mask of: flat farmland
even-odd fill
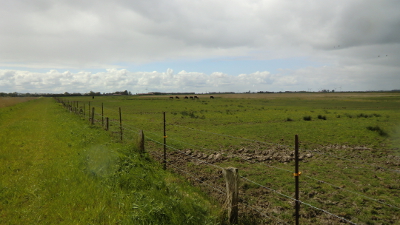
[[[241,224],[282,223],[293,224],[294,220],[294,153],[294,136],[298,134],[300,142],[300,198],[301,204],[300,221],[304,224],[352,224],[399,224],[400,216],[400,93],[286,93],[214,95],[214,99],[210,99],[208,95],[198,95],[199,99],[186,99],[181,95],[172,99],[168,96],[120,96],[66,97],[61,99],[80,109],[82,118],[89,119],[89,106],[95,109],[95,125],[105,127],[105,117],[109,118],[109,133],[116,138],[120,137],[122,128],[124,143],[135,142],[138,130],[143,130],[146,137],[146,148],[156,160],[162,161],[164,134],[164,111],[168,168],[184,176],[196,185],[202,186],[206,192],[223,203],[223,192],[225,186],[220,167],[235,167],[239,169],[240,177],[240,198]],[[122,115],[122,126],[119,117],[119,107]]]
[[[5,107],[11,106],[19,103],[36,99],[36,97],[0,97],[0,108]]]

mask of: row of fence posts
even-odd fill
[[[227,213],[228,219],[230,224],[237,224],[239,212],[238,213],[239,193],[239,169],[232,167],[228,167],[222,170],[226,185],[226,197]],[[295,180],[295,224],[298,225],[299,223],[300,202],[299,199],[299,176],[302,174],[299,171],[299,146],[298,135],[295,135],[295,170],[294,174]],[[163,140],[164,138],[163,147],[163,169],[166,170],[167,168],[167,147],[166,120],[166,115],[163,111]],[[85,104],[83,104],[83,111],[79,111],[79,105],[78,101],[72,102],[68,101],[67,103],[62,100],[56,99],[72,112],[74,112],[77,114],[83,114],[85,119]],[[138,143],[140,152],[144,152],[144,135],[143,130],[140,130],[139,133]],[[105,127],[104,124],[104,112],[103,103],[101,104],[102,112],[102,126],[107,132],[109,129],[109,117],[105,117]],[[119,107],[119,114],[120,140],[123,141],[123,133],[122,122],[121,107]],[[91,111],[90,109],[90,100],[88,104],[89,106],[89,120],[92,125],[94,125],[94,115],[95,109],[93,106]]]
[[[79,101],[65,101],[58,98],[55,99],[60,103],[62,103],[64,107],[68,109],[70,112],[74,112],[76,114],[81,115],[81,113],[86,120],[86,105],[84,102],[82,108],[79,108]],[[88,105],[88,119],[91,125],[94,125],[95,121],[95,107],[91,107],[91,103],[89,100]],[[109,129],[109,117],[104,117],[104,111],[103,102],[101,105],[102,126],[107,132]],[[123,138],[122,115],[121,111],[121,107],[119,107],[119,127],[120,139],[122,142]],[[104,122],[104,118],[105,120],[105,125]]]

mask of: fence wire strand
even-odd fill
[[[355,224],[355,225],[357,224],[353,222],[344,218],[329,212],[323,209],[321,209],[312,205],[308,203],[303,202],[299,200],[294,199],[294,198],[287,195],[281,193],[271,188],[269,188],[254,181],[248,179],[242,176],[239,176],[243,179],[247,181],[252,183],[269,190],[275,193],[292,200],[308,206],[318,210],[335,217],[341,220],[343,220],[351,224]]]

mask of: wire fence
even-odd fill
[[[197,161],[198,165],[203,165],[210,166],[215,169],[223,170],[223,167],[209,161],[204,157],[199,157],[190,151],[184,150],[183,146],[188,146],[192,149],[198,149],[209,154],[219,154],[226,158],[234,159],[239,159],[250,164],[259,164],[285,173],[292,174],[293,170],[288,169],[269,164],[264,161],[258,161],[254,158],[245,156],[234,152],[219,152],[214,149],[212,149],[187,142],[175,137],[170,137],[167,139],[172,141],[168,144],[162,143],[163,139],[168,138],[162,134],[162,128],[158,131],[143,129],[132,124],[137,120],[141,120],[141,115],[157,115],[162,113],[129,113],[129,119],[123,120],[120,118],[107,119],[108,125],[105,121],[103,106],[101,110],[102,114],[96,112],[91,115],[90,111],[86,114],[83,110],[63,101],[58,99],[68,110],[82,116],[95,124],[101,124],[102,127],[111,127],[110,132],[120,136],[121,140],[124,134],[125,135],[134,137],[138,131],[143,130],[146,134],[146,139],[158,145],[166,148],[170,151],[174,151],[191,160]],[[263,185],[258,182],[248,178],[247,176],[239,176],[242,180],[269,191],[279,196],[294,202],[298,202],[301,204],[332,217],[343,223],[356,224],[349,219],[335,214],[327,210],[294,198],[287,194],[284,194],[274,188]],[[194,128],[171,123],[164,123],[150,119],[145,119],[153,124],[165,125],[207,134],[219,137],[237,139],[249,142],[275,146],[284,149],[292,149],[295,147],[280,144],[262,141],[202,130]],[[200,179],[194,174],[180,167],[170,160],[165,160],[165,156],[155,150],[152,155],[161,162],[166,164],[182,174],[220,194],[227,194],[224,190],[210,183]],[[326,181],[308,175],[304,175],[307,179],[326,184],[334,188],[380,204],[400,211],[400,207],[393,203],[388,203],[384,200],[376,199],[365,195],[353,190],[349,190],[340,185],[336,185]],[[372,164],[345,158],[322,152],[316,150],[300,149],[304,152],[313,153],[349,162],[355,164],[376,168],[380,168],[392,172],[399,173],[400,170],[384,167],[376,164]],[[269,213],[267,214],[257,206],[251,204],[245,200],[241,199],[243,204],[247,207],[255,211],[263,217],[269,218],[283,224],[287,224],[283,219],[276,217]],[[109,113],[112,109],[106,109]],[[95,119],[90,117],[96,117],[96,121]]]

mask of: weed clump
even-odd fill
[[[312,117],[310,116],[305,116],[304,115],[303,120],[307,121],[311,121]]]
[[[183,118],[186,116],[194,119],[200,118],[201,119],[205,119],[205,116],[204,115],[200,116],[196,115],[195,112],[196,111],[182,111],[179,113],[183,116],[180,117]]]
[[[326,116],[318,115],[318,119],[326,120]]]
[[[378,126],[369,126],[367,127],[366,128],[366,129],[372,131],[377,132],[380,136],[384,137],[388,137],[389,136],[383,129]]]
[[[287,121],[292,121],[294,120],[288,117],[286,120]]]
[[[371,116],[366,114],[365,114],[361,113],[357,115],[357,118],[362,118],[360,117],[367,118]]]
[[[345,116],[349,117],[347,118],[352,118],[353,116],[349,114],[346,113]]]

